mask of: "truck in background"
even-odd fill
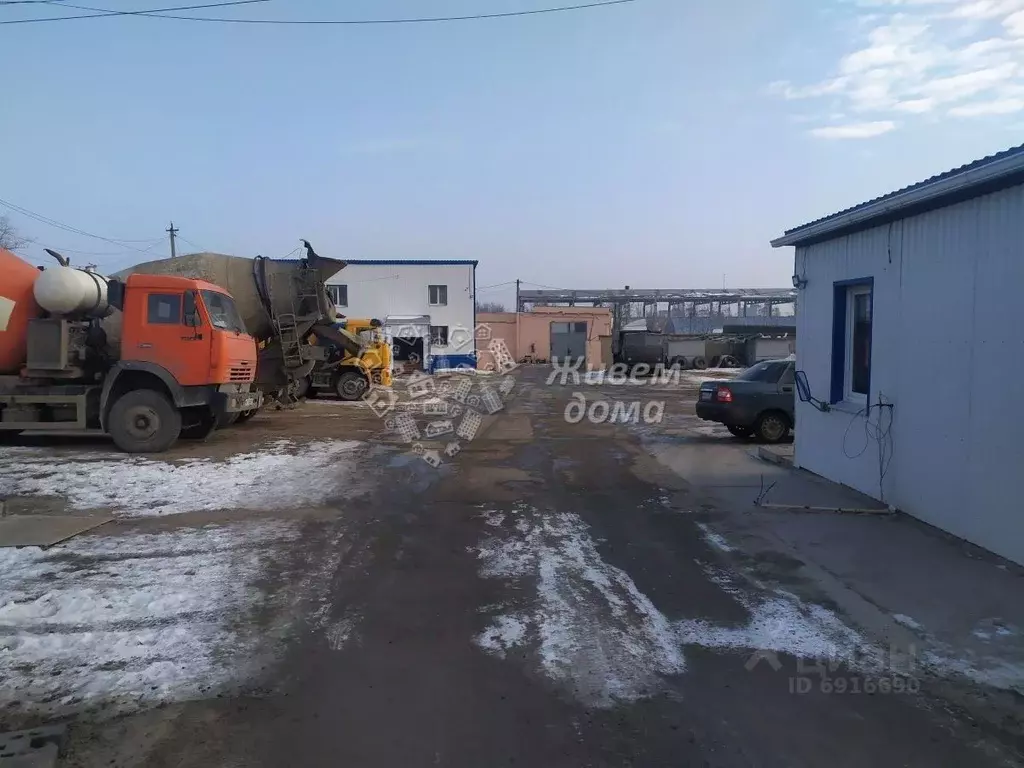
[[[384,336],[382,324],[378,319],[345,317],[337,322],[336,327],[358,337],[362,343],[362,348],[356,355],[327,340],[314,337],[313,341],[329,349],[328,359],[314,367],[306,391],[311,396],[324,392],[330,392],[344,400],[351,401],[359,399],[372,386],[392,386],[392,359],[391,348]]]
[[[8,250],[0,250],[0,387],[0,435],[29,431],[108,433],[120,449],[134,454],[167,451],[180,438],[206,438],[226,416],[260,407],[261,394],[253,389],[257,357],[256,344],[238,314],[233,298],[216,283],[176,276],[133,275],[122,281],[73,267],[56,251],[46,250],[59,264],[52,268],[35,268]]]

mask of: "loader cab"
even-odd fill
[[[120,289],[123,314],[121,360],[163,367],[182,387],[251,382],[254,378],[256,363],[255,343],[245,328],[232,297],[221,288],[205,281],[173,276],[132,274]]]

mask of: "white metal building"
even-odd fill
[[[424,369],[432,371],[441,368],[476,367],[476,354],[473,330],[475,326],[475,271],[478,261],[464,260],[346,260],[348,265],[327,283],[339,313],[352,318],[378,318],[384,323],[385,332],[392,341],[397,361],[406,360],[411,354],[421,361]]]
[[[797,402],[795,463],[826,478],[846,484],[938,527],[1017,562],[1024,563],[1024,506],[1019,498],[1024,457],[1021,408],[1024,373],[1024,331],[1017,302],[1024,282],[1024,146],[986,158],[785,233],[772,246],[796,246],[794,283],[798,288],[797,369],[805,373],[811,396],[823,403]]]

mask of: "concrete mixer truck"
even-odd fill
[[[172,275],[204,280],[224,286],[234,298],[243,324],[258,342],[258,360],[255,385],[268,398],[289,402],[307,394],[314,367],[329,363],[331,351],[339,349],[351,356],[361,356],[367,343],[358,336],[338,326],[336,310],[325,289],[324,282],[345,267],[345,262],[319,256],[307,241],[302,241],[306,252],[305,259],[279,260],[262,257],[249,258],[206,252],[186,255],[139,264],[116,274],[123,279],[135,274]],[[251,410],[239,415],[243,419],[253,415]]]
[[[61,254],[47,250],[59,263],[51,268],[34,267],[9,251],[0,249],[0,420],[0,435],[30,431],[68,432],[99,431],[109,434],[120,449],[133,453],[161,452],[171,447],[179,437],[205,438],[229,414],[260,407],[261,393],[252,389],[256,366],[256,343],[239,318],[232,297],[215,283],[182,277],[134,275],[123,281],[73,267]]]

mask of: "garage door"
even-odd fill
[[[551,361],[563,361],[567,360],[574,364],[577,360],[582,359],[585,365],[586,357],[587,333],[587,322],[552,322],[550,327],[551,345]]]

